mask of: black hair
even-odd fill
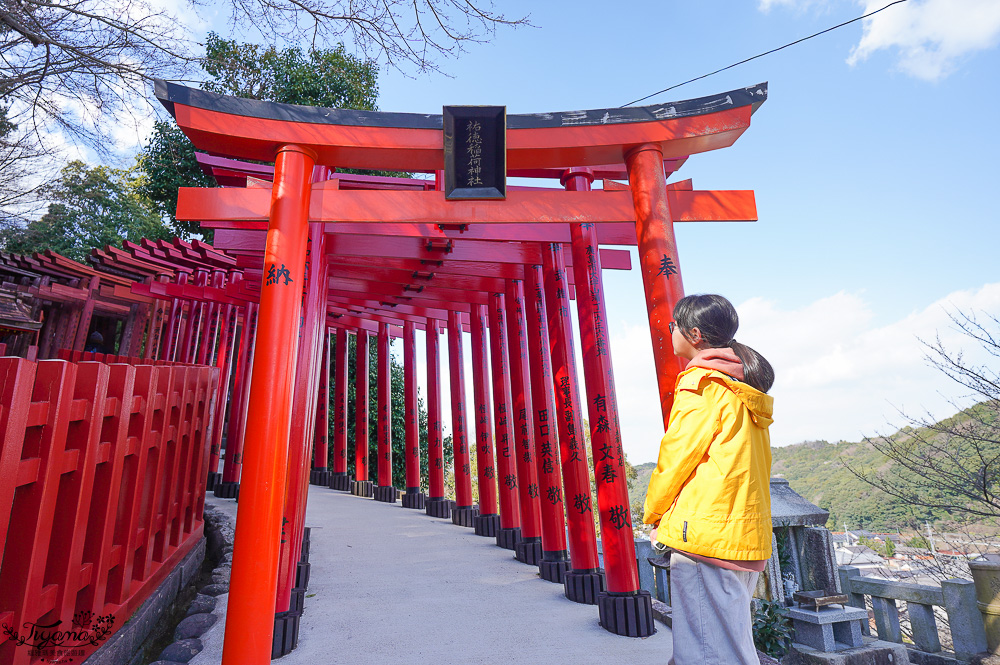
[[[710,348],[730,347],[744,366],[745,382],[762,392],[767,392],[774,384],[774,369],[760,353],[745,345],[735,341],[734,337],[739,325],[739,320],[735,308],[729,300],[717,294],[703,294],[683,297],[674,307],[673,317],[685,338],[694,343],[690,331],[694,328],[698,328],[702,339]]]

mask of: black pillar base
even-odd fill
[[[328,486],[331,489],[342,491],[350,491],[352,482],[346,472],[338,473],[330,472]]]
[[[568,552],[564,550],[562,551],[542,551],[542,560],[538,562],[540,576],[547,581],[560,584],[564,583],[565,575],[571,568]]]
[[[398,495],[397,489],[393,486],[389,485],[390,486],[380,486],[374,487],[373,494],[375,500],[381,502],[392,503],[396,502]]]
[[[300,562],[297,564],[295,588],[300,588],[307,589],[310,576],[311,564],[307,562]]]
[[[474,519],[473,526],[475,534],[484,537],[495,537],[500,529],[500,519],[498,514],[479,514]]]
[[[425,503],[425,513],[429,516],[446,519],[450,518],[452,509],[453,501],[442,497],[437,498],[428,498]]]
[[[640,590],[634,593],[619,593],[603,592],[598,595],[598,601],[600,621],[601,626],[610,632],[618,635],[632,637],[647,637],[656,632],[652,608],[652,601],[650,591]]]
[[[419,488],[415,489],[407,488],[407,490],[402,496],[402,507],[411,509],[424,510],[426,503],[426,495],[420,492]]]
[[[373,493],[373,483],[370,481],[352,481],[350,489],[351,494],[362,497],[372,497]]]
[[[451,516],[453,524],[470,528],[474,527],[475,519],[479,514],[479,507],[474,505],[472,506],[459,506],[453,507]]]
[[[286,655],[297,647],[298,635],[301,616],[301,612],[288,611],[275,614],[274,630],[272,644],[272,660]]]
[[[593,570],[571,570],[566,572],[564,579],[565,595],[568,599],[581,604],[596,604],[599,594],[606,591],[606,581],[604,571],[599,569]]]
[[[303,587],[295,587],[292,588],[290,597],[289,612],[298,612],[300,613],[304,611],[304,601],[307,589]]]
[[[310,484],[328,487],[330,474],[328,468],[323,467],[321,468],[313,468],[310,472]]]
[[[222,480],[222,472],[210,472],[207,474],[206,493],[210,491],[214,491],[215,489]]]
[[[530,565],[538,565],[542,558],[541,537],[536,537],[532,538],[521,538],[514,549],[515,553],[515,559],[523,563]]]
[[[496,544],[500,547],[511,550],[515,550],[517,544],[521,539],[521,530],[518,526],[517,528],[500,528],[496,535]]]
[[[238,496],[239,484],[238,482],[224,482],[220,481],[214,488],[214,493],[216,497],[229,499],[230,498],[235,498]]]

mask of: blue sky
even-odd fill
[[[937,332],[957,348],[962,340],[949,329],[945,309],[956,306],[1000,313],[1000,280],[996,256],[1000,241],[1000,215],[994,202],[997,176],[1000,12],[996,2],[910,2],[882,11],[874,21],[859,22],[747,64],[657,96],[643,103],[685,99],[768,81],[769,97],[734,147],[692,157],[675,177],[692,178],[697,189],[755,189],[760,220],[752,224],[677,225],[679,251],[686,292],[721,292],[736,303],[744,321],[738,338],[762,351],[776,366],[774,445],[810,439],[853,440],[903,424],[896,407],[945,417],[954,411],[947,399],[965,404],[965,394],[925,366],[917,336],[931,340]],[[528,13],[535,27],[499,31],[489,43],[470,48],[460,59],[442,63],[448,74],[407,78],[391,70],[380,77],[380,109],[438,113],[443,104],[500,104],[517,113],[616,106],[858,16],[888,2],[770,2],[502,3],[508,15]],[[634,462],[654,461],[660,433],[641,284],[636,273],[606,275],[625,448]]]
[[[742,323],[738,339],[759,349],[776,367],[774,446],[813,439],[854,440],[903,425],[897,408],[945,417],[971,398],[925,365],[919,340],[936,336],[977,363],[986,359],[950,328],[946,312],[958,308],[1000,314],[1000,284],[996,256],[1000,240],[1000,215],[996,207],[1000,65],[1000,3],[995,0],[908,0],[874,17],[642,102],[649,104],[697,97],[768,81],[770,97],[754,116],[749,130],[729,149],[693,156],[674,178],[691,178],[699,189],[754,189],[760,221],[750,224],[679,224],[676,232],[686,292],[721,292],[737,305]],[[381,110],[436,113],[449,104],[499,104],[516,113],[613,107],[787,43],[884,6],[890,0],[784,0],[685,2],[532,2],[509,0],[496,3],[510,17],[528,14],[535,27],[499,30],[487,43],[472,45],[458,58],[438,62],[446,74],[407,75],[385,68],[380,77]],[[662,432],[640,276],[634,272],[606,274],[608,309],[625,449],[633,463],[655,460]]]

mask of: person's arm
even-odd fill
[[[658,524],[663,514],[670,508],[684,484],[702,461],[719,429],[719,415],[710,398],[714,388],[709,381],[695,390],[677,390],[669,428],[661,441],[657,467],[652,475],[646,497],[643,522],[649,524]]]

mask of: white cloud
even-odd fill
[[[947,417],[956,411],[949,400],[968,405],[967,391],[927,365],[919,338],[932,341],[938,333],[947,349],[964,350],[966,361],[986,362],[985,353],[956,331],[948,316],[949,310],[1000,312],[1000,282],[972,291],[958,291],[898,321],[883,325],[875,324],[876,313],[864,294],[837,293],[797,309],[780,309],[772,300],[752,299],[737,306],[742,321],[737,339],[758,349],[775,367],[777,379],[771,393],[775,398],[775,422],[771,429],[772,445],[780,446],[812,439],[859,440],[864,436],[893,430],[904,424],[896,408],[918,416],[926,410],[936,417]],[[612,345],[625,449],[633,462],[655,461],[662,430],[647,327],[622,323],[612,331]]]
[[[964,57],[995,47],[1000,41],[1000,3],[995,0],[911,0],[892,6],[863,21],[863,34],[861,40],[852,50],[846,62],[852,66],[859,64],[878,51],[887,50],[896,53],[896,68],[909,75],[929,81],[937,81],[950,74]],[[759,0],[759,11],[767,12],[774,8],[786,9],[801,13],[807,11],[821,11],[826,15],[833,4],[830,0]],[[868,14],[889,4],[890,0],[853,0],[852,4],[861,8],[860,15]]]
[[[736,305],[742,322],[737,339],[759,350],[775,367],[777,379],[771,393],[775,398],[775,422],[770,429],[772,445],[781,446],[814,439],[859,441],[863,436],[890,432],[905,424],[897,408],[919,417],[926,411],[939,418],[951,416],[956,410],[949,401],[968,406],[967,391],[927,365],[919,338],[932,342],[938,333],[947,349],[963,350],[967,361],[986,364],[987,355],[954,329],[947,313],[960,311],[1000,313],[1000,282],[973,290],[955,292],[899,320],[888,323],[877,323],[877,312],[865,293],[837,292],[800,308],[784,309],[771,300],[755,298]],[[611,323],[610,332],[623,445],[632,463],[655,461],[663,433],[648,325],[622,320]],[[446,435],[452,431],[446,333],[441,335],[442,421]],[[463,334],[468,422],[472,423],[472,378],[470,336]],[[426,369],[423,334],[417,333],[418,383],[425,398]],[[400,343],[393,350],[401,357]],[[578,359],[578,370],[582,381],[582,367]]]
[[[1000,39],[1000,2],[993,0],[910,0],[910,2],[892,7],[864,21],[864,31],[861,41],[852,51],[847,63],[854,65],[882,49],[894,49],[898,55],[897,65],[901,70],[915,77],[931,81],[939,80],[952,72],[962,58],[975,52],[995,47]],[[887,4],[885,0],[864,0],[864,13],[868,13]]]

